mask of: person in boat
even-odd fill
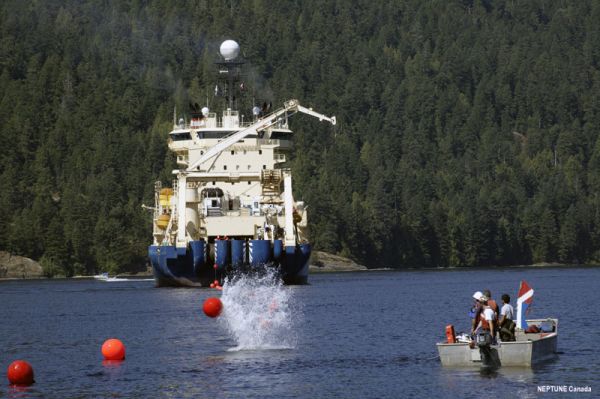
[[[475,330],[475,334],[488,332],[491,336],[493,341],[495,341],[495,337],[497,330],[497,321],[496,314],[492,308],[489,304],[489,298],[483,294],[478,301],[482,304],[482,309],[479,316],[479,324]]]
[[[498,319],[499,313],[499,308],[497,303],[492,297],[491,291],[489,289],[485,289],[482,294],[488,298],[488,304],[496,314],[496,319]]]
[[[514,309],[512,305],[510,305],[510,296],[507,294],[503,294],[502,297],[503,304],[500,311],[500,316],[498,324],[499,334],[501,341],[515,341],[515,332],[514,313]]]
[[[474,303],[471,309],[469,315],[471,319],[471,336],[474,336],[476,328],[478,327],[480,320],[480,316],[482,309],[482,305],[480,300],[483,296],[483,292],[478,291],[473,294]]]
[[[510,320],[514,320],[514,309],[513,307],[510,303],[510,296],[507,294],[503,294],[502,297],[503,304],[500,311],[499,326],[501,327],[506,321]]]

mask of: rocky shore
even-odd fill
[[[364,271],[369,270],[364,266],[359,264],[348,258],[320,251],[315,251],[312,255],[310,269],[310,273],[327,272]]]
[[[39,278],[43,277],[43,269],[39,263],[29,258],[10,254],[9,252],[0,251],[0,279],[12,279],[35,278]]]
[[[37,262],[29,258],[10,254],[9,252],[0,251],[0,279],[28,279],[43,278],[44,276],[41,265]],[[364,266],[359,264],[348,258],[320,251],[316,251],[312,254],[310,269],[310,273],[329,272],[364,271],[368,269]],[[135,274],[136,277],[152,276],[152,271],[150,269],[145,272]],[[119,277],[131,277],[131,274],[123,274]]]

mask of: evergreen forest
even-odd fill
[[[166,145],[175,110],[184,118],[191,100],[218,108],[221,100],[214,96],[215,68],[220,43],[226,39],[238,40],[248,70],[247,82],[255,96],[278,107],[291,97],[339,120],[335,128],[300,114],[290,121],[295,134],[295,154],[290,163],[295,175],[295,197],[309,204],[313,248],[346,256],[370,267],[445,267],[528,264],[546,262],[571,264],[600,263],[600,2],[555,0],[351,0],[226,0],[4,0],[0,4],[0,250],[39,260],[48,276],[145,270],[147,247],[152,241],[151,214],[140,205],[153,205],[155,180],[170,185],[176,164]]]

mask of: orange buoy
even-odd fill
[[[223,287],[219,285],[220,286],[216,286],[214,287],[218,290],[222,290],[223,288]]]
[[[126,350],[124,345],[119,339],[113,338],[105,341],[102,347],[102,353],[106,361],[107,360],[121,360],[125,359],[125,354]]]
[[[14,385],[28,386],[34,383],[34,375],[33,370],[30,364],[26,361],[21,360],[17,360],[12,362],[9,366],[7,370],[7,376],[10,383]]]
[[[223,306],[222,303],[220,299],[215,297],[209,297],[204,301],[203,308],[204,313],[209,317],[214,318],[220,315]]]

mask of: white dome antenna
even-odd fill
[[[232,40],[226,40],[221,44],[220,48],[220,52],[222,56],[226,61],[230,61],[236,59],[239,54],[240,49],[239,45],[236,41]]]

